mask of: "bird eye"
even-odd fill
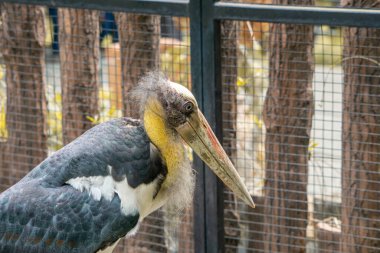
[[[190,101],[186,102],[183,106],[183,110],[186,112],[192,112],[194,108],[194,104],[191,102]]]

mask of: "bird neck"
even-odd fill
[[[161,153],[166,163],[168,171],[166,178],[163,183],[163,186],[169,186],[173,184],[175,180],[178,176],[178,172],[185,157],[185,149],[182,143],[175,134],[174,130],[169,127],[166,123],[164,119],[161,115],[164,115],[162,107],[158,101],[153,99],[149,101],[145,107],[143,118],[144,126],[146,132],[151,141],[158,149]]]

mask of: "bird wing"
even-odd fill
[[[22,252],[26,253],[63,252],[71,252],[92,253],[111,244],[129,232],[138,222],[139,214],[134,212],[128,213],[122,212],[120,196],[116,193],[98,198],[82,189],[76,189],[68,184],[72,180],[83,178],[111,178],[116,182],[127,182],[132,189],[151,182],[160,174],[165,175],[166,169],[157,150],[152,145],[139,121],[122,118],[103,123],[91,129],[84,134],[49,157],[33,170],[18,183],[0,195],[0,253]]]
[[[59,186],[74,178],[96,176],[105,176],[109,175],[109,168],[112,167],[112,175],[115,180],[120,181],[126,176],[132,187],[135,187],[142,183],[149,183],[155,175],[150,174],[151,170],[150,152],[151,144],[140,121],[134,120],[127,118],[120,118],[100,124],[92,128],[76,139],[49,157],[27,175],[25,180],[32,178],[43,178],[44,181],[51,186]]]
[[[81,192],[68,185],[60,187],[48,188],[42,186],[40,180],[32,180],[15,186],[2,194],[0,200],[0,252],[13,253],[43,253],[47,252],[64,253],[92,253],[102,248],[109,246],[137,225],[139,213],[132,214],[127,216],[121,213],[119,196],[115,195],[111,202],[104,199],[98,201],[94,200],[91,195],[85,192]]]

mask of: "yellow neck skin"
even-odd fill
[[[185,151],[182,142],[177,139],[173,135],[172,130],[168,128],[163,117],[164,113],[163,109],[160,103],[155,99],[150,99],[145,106],[143,122],[144,120],[144,127],[151,141],[160,151],[166,163],[168,171],[166,178],[163,183],[163,186],[166,187],[172,185],[175,180],[182,161],[184,161],[185,157]]]

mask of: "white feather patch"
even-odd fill
[[[134,214],[138,212],[140,216],[139,222],[133,229],[128,232],[127,237],[132,236],[137,232],[140,222],[148,215],[162,206],[167,200],[168,196],[167,192],[158,194],[155,199],[154,197],[157,189],[157,185],[163,178],[158,177],[152,182],[148,184],[141,184],[135,188],[130,187],[126,178],[120,182],[114,181],[111,175],[112,173],[112,167],[108,166],[109,175],[104,176],[79,177],[68,180],[66,183],[70,185],[74,188],[82,192],[88,192],[96,201],[100,201],[103,197],[106,200],[111,201],[116,193],[119,197],[121,202],[120,208],[122,213],[126,215]],[[118,241],[103,250],[100,250],[96,253],[112,253],[118,242]]]
[[[138,211],[140,215],[140,221],[149,214],[157,209],[163,205],[163,202],[157,207],[156,203],[158,200],[153,198],[156,190],[156,186],[159,180],[158,178],[149,184],[141,184],[135,188],[130,187],[126,179],[120,182],[115,182],[115,191],[121,199],[121,208],[122,212],[126,214],[131,213]]]
[[[114,194],[114,182],[111,176],[93,176],[89,177],[79,177],[68,180],[66,183],[69,184],[76,189],[82,192],[84,191],[89,192],[89,193],[95,200],[99,201],[102,197],[109,201],[113,200]]]
[[[113,180],[112,176],[108,175],[109,176],[101,176],[79,177],[68,180],[66,183],[70,185],[74,188],[82,192],[87,191],[96,201],[100,201],[103,197],[106,200],[111,201],[116,193],[119,197],[121,201],[121,212],[126,215],[134,214],[138,212],[141,220],[149,214],[159,208],[164,204],[164,200],[160,198],[153,199],[159,180],[159,178],[148,184],[141,184],[135,188],[130,187],[126,178],[119,182]],[[110,165],[108,168],[110,175],[113,168]]]

